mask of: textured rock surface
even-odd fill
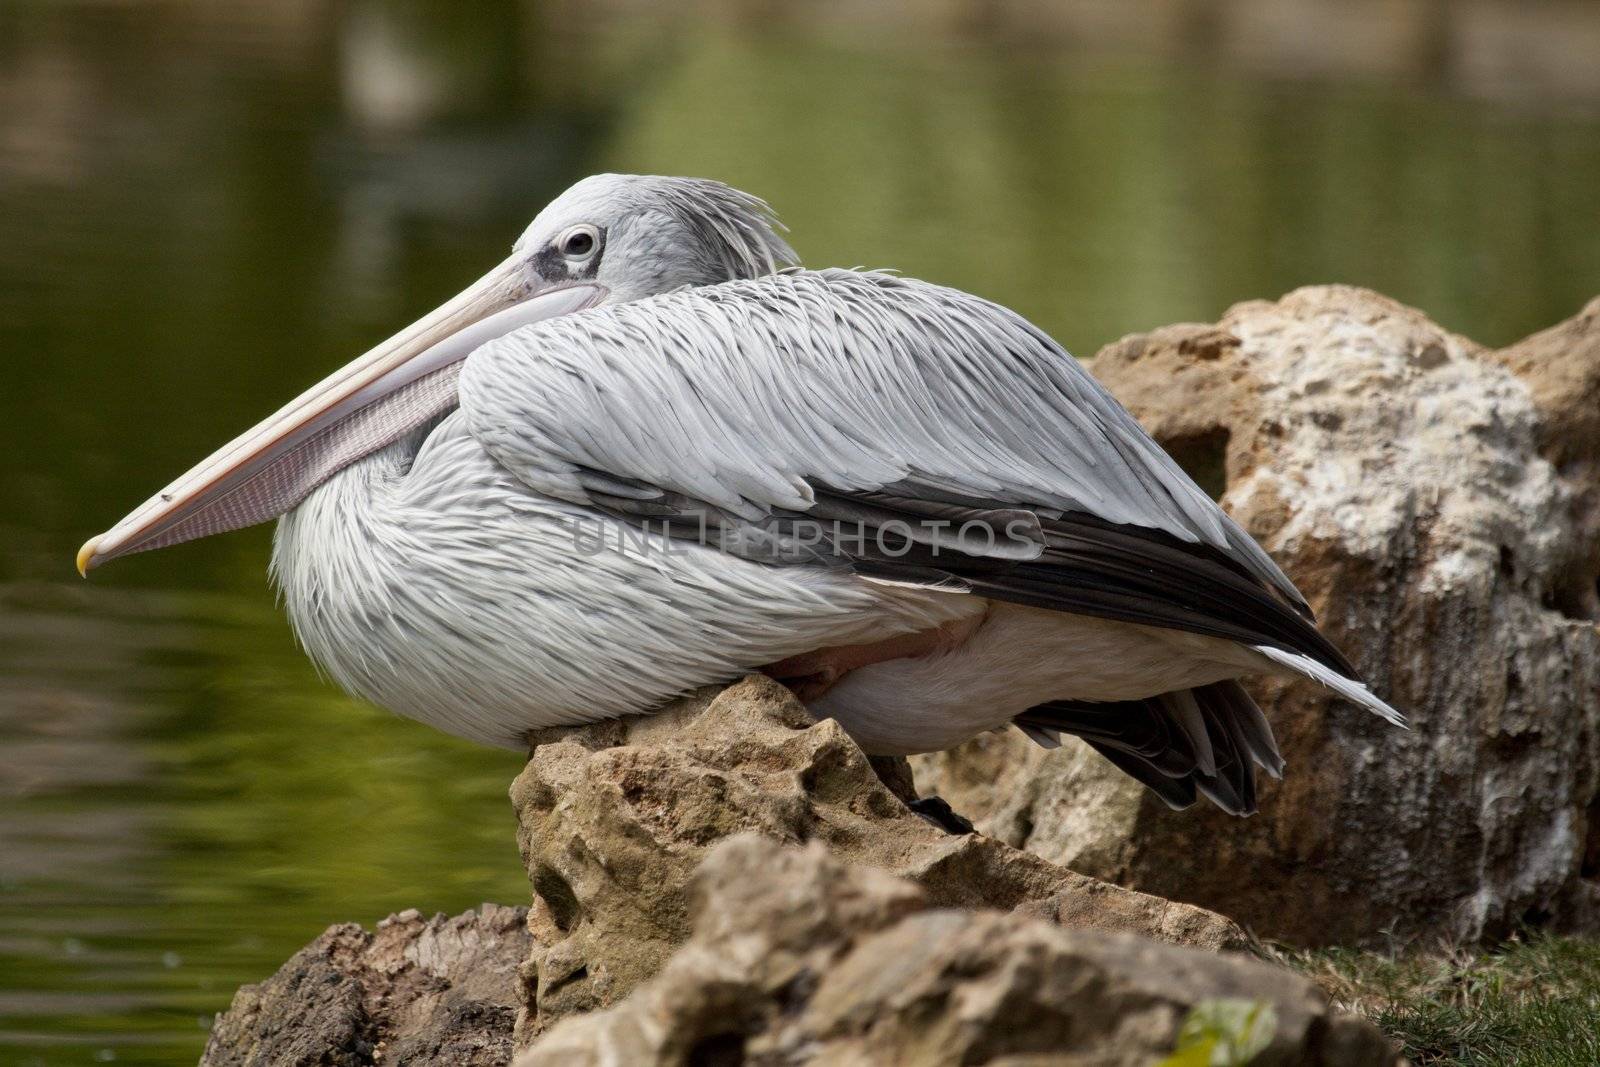
[[[423,1067],[502,1067],[511,1057],[517,968],[529,949],[525,909],[485,905],[480,911],[424,920],[415,910],[388,918],[371,933],[352,923],[331,927],[261,984],[242,987],[216,1023],[201,1061],[202,1067],[292,1067],[316,1065],[352,1067],[382,1062]]]
[[[1569,616],[1600,621],[1600,496],[1600,301],[1598,297],[1574,318],[1532,336],[1511,347],[1487,355],[1507,367],[1528,385],[1538,414],[1536,432],[1541,455],[1552,463],[1571,491],[1567,518],[1575,535],[1566,541],[1572,553],[1566,564],[1566,579],[1556,584],[1551,593]]]
[[[526,1009],[518,1021],[519,1045],[561,1018],[613,1003],[658,970],[690,934],[689,880],[710,847],[746,830],[789,845],[817,841],[838,858],[908,877],[935,906],[1004,908],[1072,927],[1136,931],[1167,941],[1216,949],[1241,943],[1239,928],[1216,914],[1097,882],[980,835],[951,835],[910,811],[884,784],[857,746],[832,722],[815,723],[786,689],[764,678],[752,677],[716,695],[708,694],[652,716],[535,737],[531,760],[512,788],[521,846],[536,898],[529,919],[535,946],[523,971]]]
[[[1263,934],[1316,944],[1389,932],[1493,936],[1524,920],[1576,927],[1594,923],[1600,874],[1600,648],[1596,588],[1600,567],[1600,301],[1578,318],[1495,354],[1444,331],[1417,312],[1362,289],[1322,286],[1232,308],[1218,325],[1173,326],[1112,344],[1095,359],[1095,372],[1202,482],[1226,487],[1223,505],[1275,555],[1309,598],[1325,628],[1385,697],[1412,716],[1413,732],[1399,732],[1308,685],[1255,685],[1290,765],[1284,783],[1265,785],[1261,815],[1241,822],[1202,807],[1174,814],[1081,747],[1046,756],[1016,736],[989,735],[952,754],[920,759],[917,778],[997,837],[1084,872],[1219,910]]]
[[[928,890],[878,870],[843,866],[817,842],[801,851],[747,833],[713,849],[692,882],[687,917],[694,934],[657,975],[617,1006],[557,1024],[516,1060],[517,1067],[739,1063],[757,1067],[806,1064],[875,1065],[1147,1065],[1172,1050],[1185,1012],[1203,999],[1233,999],[1270,1004],[1277,1015],[1274,1038],[1252,1064],[1389,1065],[1397,1057],[1369,1023],[1333,1014],[1308,980],[1257,960],[1166,945],[1129,935],[1073,930],[1015,913],[935,908]]]

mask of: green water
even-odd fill
[[[0,1063],[185,1063],[198,1054],[211,1015],[329,923],[525,899],[504,789],[520,763],[514,754],[471,747],[350,700],[323,684],[295,649],[265,581],[268,531],[259,529],[116,563],[85,584],[70,569],[74,549],[205,452],[496,262],[537,207],[575,178],[603,168],[719,176],[771,199],[808,263],[890,266],[1012,303],[1084,354],[1123,333],[1180,319],[1214,319],[1229,303],[1323,280],[1374,285],[1480,340],[1500,344],[1568,315],[1600,289],[1600,124],[1591,116],[1493,108],[1413,90],[1239,82],[1202,65],[1011,52],[977,42],[904,51],[887,42],[777,38],[757,30],[556,24],[523,5],[12,4],[0,6],[0,1002]]]

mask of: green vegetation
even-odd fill
[[[1199,1002],[1184,1020],[1175,1052],[1157,1067],[1244,1067],[1272,1042],[1277,1023],[1275,1011],[1270,1004],[1239,999],[1218,999]]]
[[[1313,978],[1342,1008],[1367,1016],[1394,1038],[1409,1061],[1419,1067],[1514,1065],[1521,1067],[1591,1067],[1600,1060],[1600,942],[1529,933],[1488,952],[1449,948],[1388,954],[1343,949],[1272,953],[1277,959]]]

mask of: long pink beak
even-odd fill
[[[605,287],[591,282],[539,289],[532,284],[524,256],[512,256],[447,303],[307,390],[273,415],[215,452],[108,530],[82,545],[76,561],[80,574],[108,560],[240,528],[275,518],[294,508],[321,483],[351,463],[395,441],[455,406],[459,364],[477,347],[520,326],[594,306],[607,296]]]

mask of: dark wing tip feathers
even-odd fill
[[[1360,679],[1355,667],[1316,627],[1308,616],[1222,552],[1208,545],[1183,541],[1163,531],[1111,523],[1082,513],[1069,513],[1043,523],[1048,547],[1042,559],[982,577],[974,591],[1002,600],[1012,599],[1065,611],[1216,636],[1252,646],[1267,645],[1302,654],[1351,679]]]
[[[1286,599],[1244,565],[1209,543],[1185,541],[1161,530],[1110,522],[1082,512],[1057,514],[941,495],[918,486],[903,486],[892,492],[848,493],[817,487],[811,517],[851,519],[877,531],[897,519],[913,528],[933,517],[962,528],[970,522],[1011,530],[1006,518],[1025,511],[1034,521],[1023,534],[1033,551],[1024,553],[1006,537],[1006,551],[969,553],[956,543],[906,545],[889,555],[875,551],[876,537],[859,538],[856,550],[840,545],[861,573],[892,580],[901,569],[908,581],[960,579],[981,596],[1049,609],[1213,636],[1252,646],[1268,646],[1303,655],[1352,680],[1360,680],[1355,667],[1316,627],[1308,609]]]

